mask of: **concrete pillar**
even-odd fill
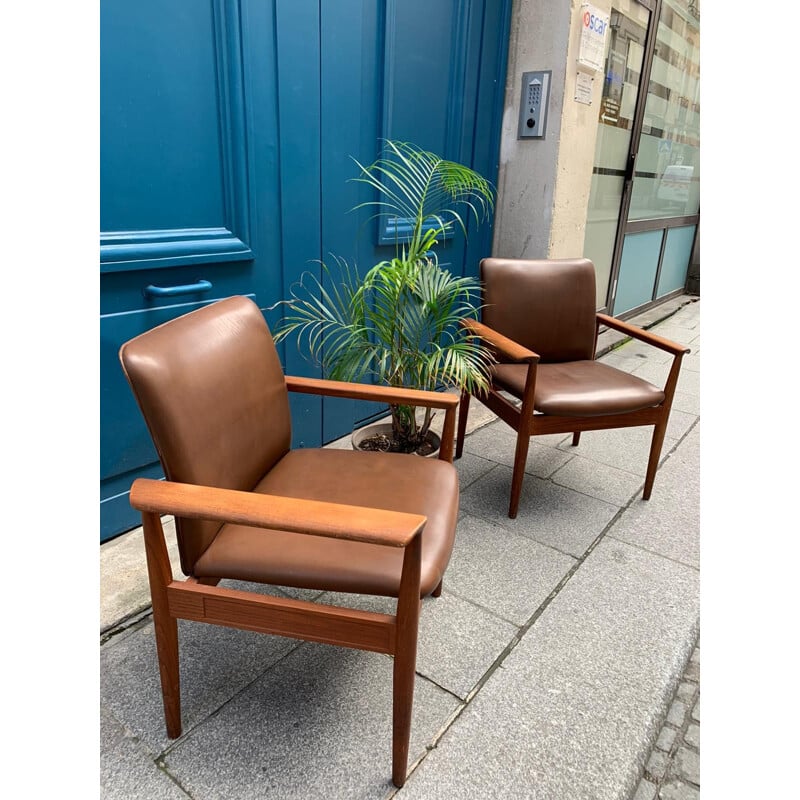
[[[572,0],[568,3],[549,0],[514,0],[512,15],[498,181],[498,203],[495,220],[493,256],[519,258],[570,257],[582,255],[586,216],[592,175],[603,75],[602,69],[594,75],[591,106],[575,101],[577,62],[582,21],[581,0]],[[518,117],[523,73],[532,70],[552,70],[548,120],[544,139],[517,140]],[[597,0],[592,4],[602,11],[610,11],[611,0]]]

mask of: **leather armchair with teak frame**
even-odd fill
[[[234,297],[211,304],[144,333],[121,346],[120,359],[158,453],[167,480],[136,479],[131,488],[130,504],[141,511],[167,734],[173,739],[181,734],[178,634],[179,618],[393,655],[392,781],[399,788],[406,779],[421,597],[441,594],[443,576],[453,548],[460,490],[452,455],[458,397],[448,394],[284,376],[270,331],[258,307],[248,298]],[[446,412],[439,458],[324,448],[290,450],[291,428],[288,395],[289,391],[433,407]],[[273,596],[218,585],[225,579],[321,590],[397,597],[396,614],[384,614]],[[175,516],[181,567],[187,580],[173,578],[161,521],[164,514]]]
[[[476,397],[517,432],[508,517],[517,517],[530,436],[573,432],[573,446],[578,445],[582,431],[654,425],[642,497],[646,501],[651,495],[683,355],[690,349],[595,310],[595,266],[586,258],[529,260],[488,258],[481,261],[480,268],[484,297],[482,322],[463,320],[461,324],[491,346],[497,358],[488,392]],[[620,369],[595,361],[597,335],[603,325],[672,354],[673,360],[663,389]],[[466,391],[461,397],[455,458],[462,456],[470,399]]]

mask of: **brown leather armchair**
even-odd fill
[[[452,457],[457,397],[446,394],[284,376],[270,331],[258,307],[250,299],[235,297],[214,303],[146,332],[123,345],[119,356],[159,455],[166,480],[137,479],[131,487],[130,503],[141,511],[167,732],[173,739],[181,734],[177,618],[187,619],[393,655],[393,783],[400,787],[406,777],[421,597],[439,594],[453,546],[460,488]],[[446,411],[440,458],[331,449],[290,449],[291,430],[288,391],[430,406]],[[320,590],[381,595],[399,598],[394,616],[249,592],[217,585],[227,579]],[[183,580],[173,579],[160,516],[175,515]]]
[[[582,431],[650,425],[654,428],[643,492],[646,501],[651,495],[682,358],[690,349],[599,312],[595,310],[595,272],[593,263],[586,258],[529,260],[486,258],[480,265],[485,304],[481,322],[465,320],[461,323],[493,347],[497,359],[489,392],[476,397],[517,432],[509,511],[509,518],[517,516],[530,436],[573,432],[573,445],[577,445]],[[601,324],[673,354],[671,369],[663,389],[631,374],[594,360],[598,334]],[[461,398],[455,458],[462,455],[470,398],[466,392]],[[504,393],[522,402],[512,402]]]

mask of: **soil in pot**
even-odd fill
[[[391,426],[378,425],[363,431],[359,435],[353,437],[353,447],[358,450],[380,452],[413,453],[422,456],[429,456],[438,452],[440,445],[440,439],[435,433],[429,432],[424,442],[414,449],[410,447],[404,448],[398,443],[393,441],[391,435]]]

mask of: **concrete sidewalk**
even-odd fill
[[[184,734],[174,742],[166,738],[140,534],[134,531],[101,547],[101,785],[103,798],[137,799],[288,798],[535,798],[543,800],[653,800],[652,750],[664,738],[663,727],[699,637],[699,398],[700,300],[684,296],[634,321],[693,349],[685,359],[651,501],[641,501],[649,441],[649,428],[584,433],[578,448],[571,447],[571,436],[538,437],[532,441],[518,519],[506,517],[515,439],[511,428],[487,415],[476,416],[458,464],[462,491],[459,529],[442,596],[423,601],[411,743],[411,775],[402,791],[391,786],[391,664],[387,656],[190,623],[180,623]],[[626,341],[602,359],[663,385],[670,356],[645,345]],[[383,610],[391,600],[327,594],[330,602]],[[620,340],[608,336],[600,344],[604,350]],[[291,596],[312,597],[311,593],[286,589]]]

